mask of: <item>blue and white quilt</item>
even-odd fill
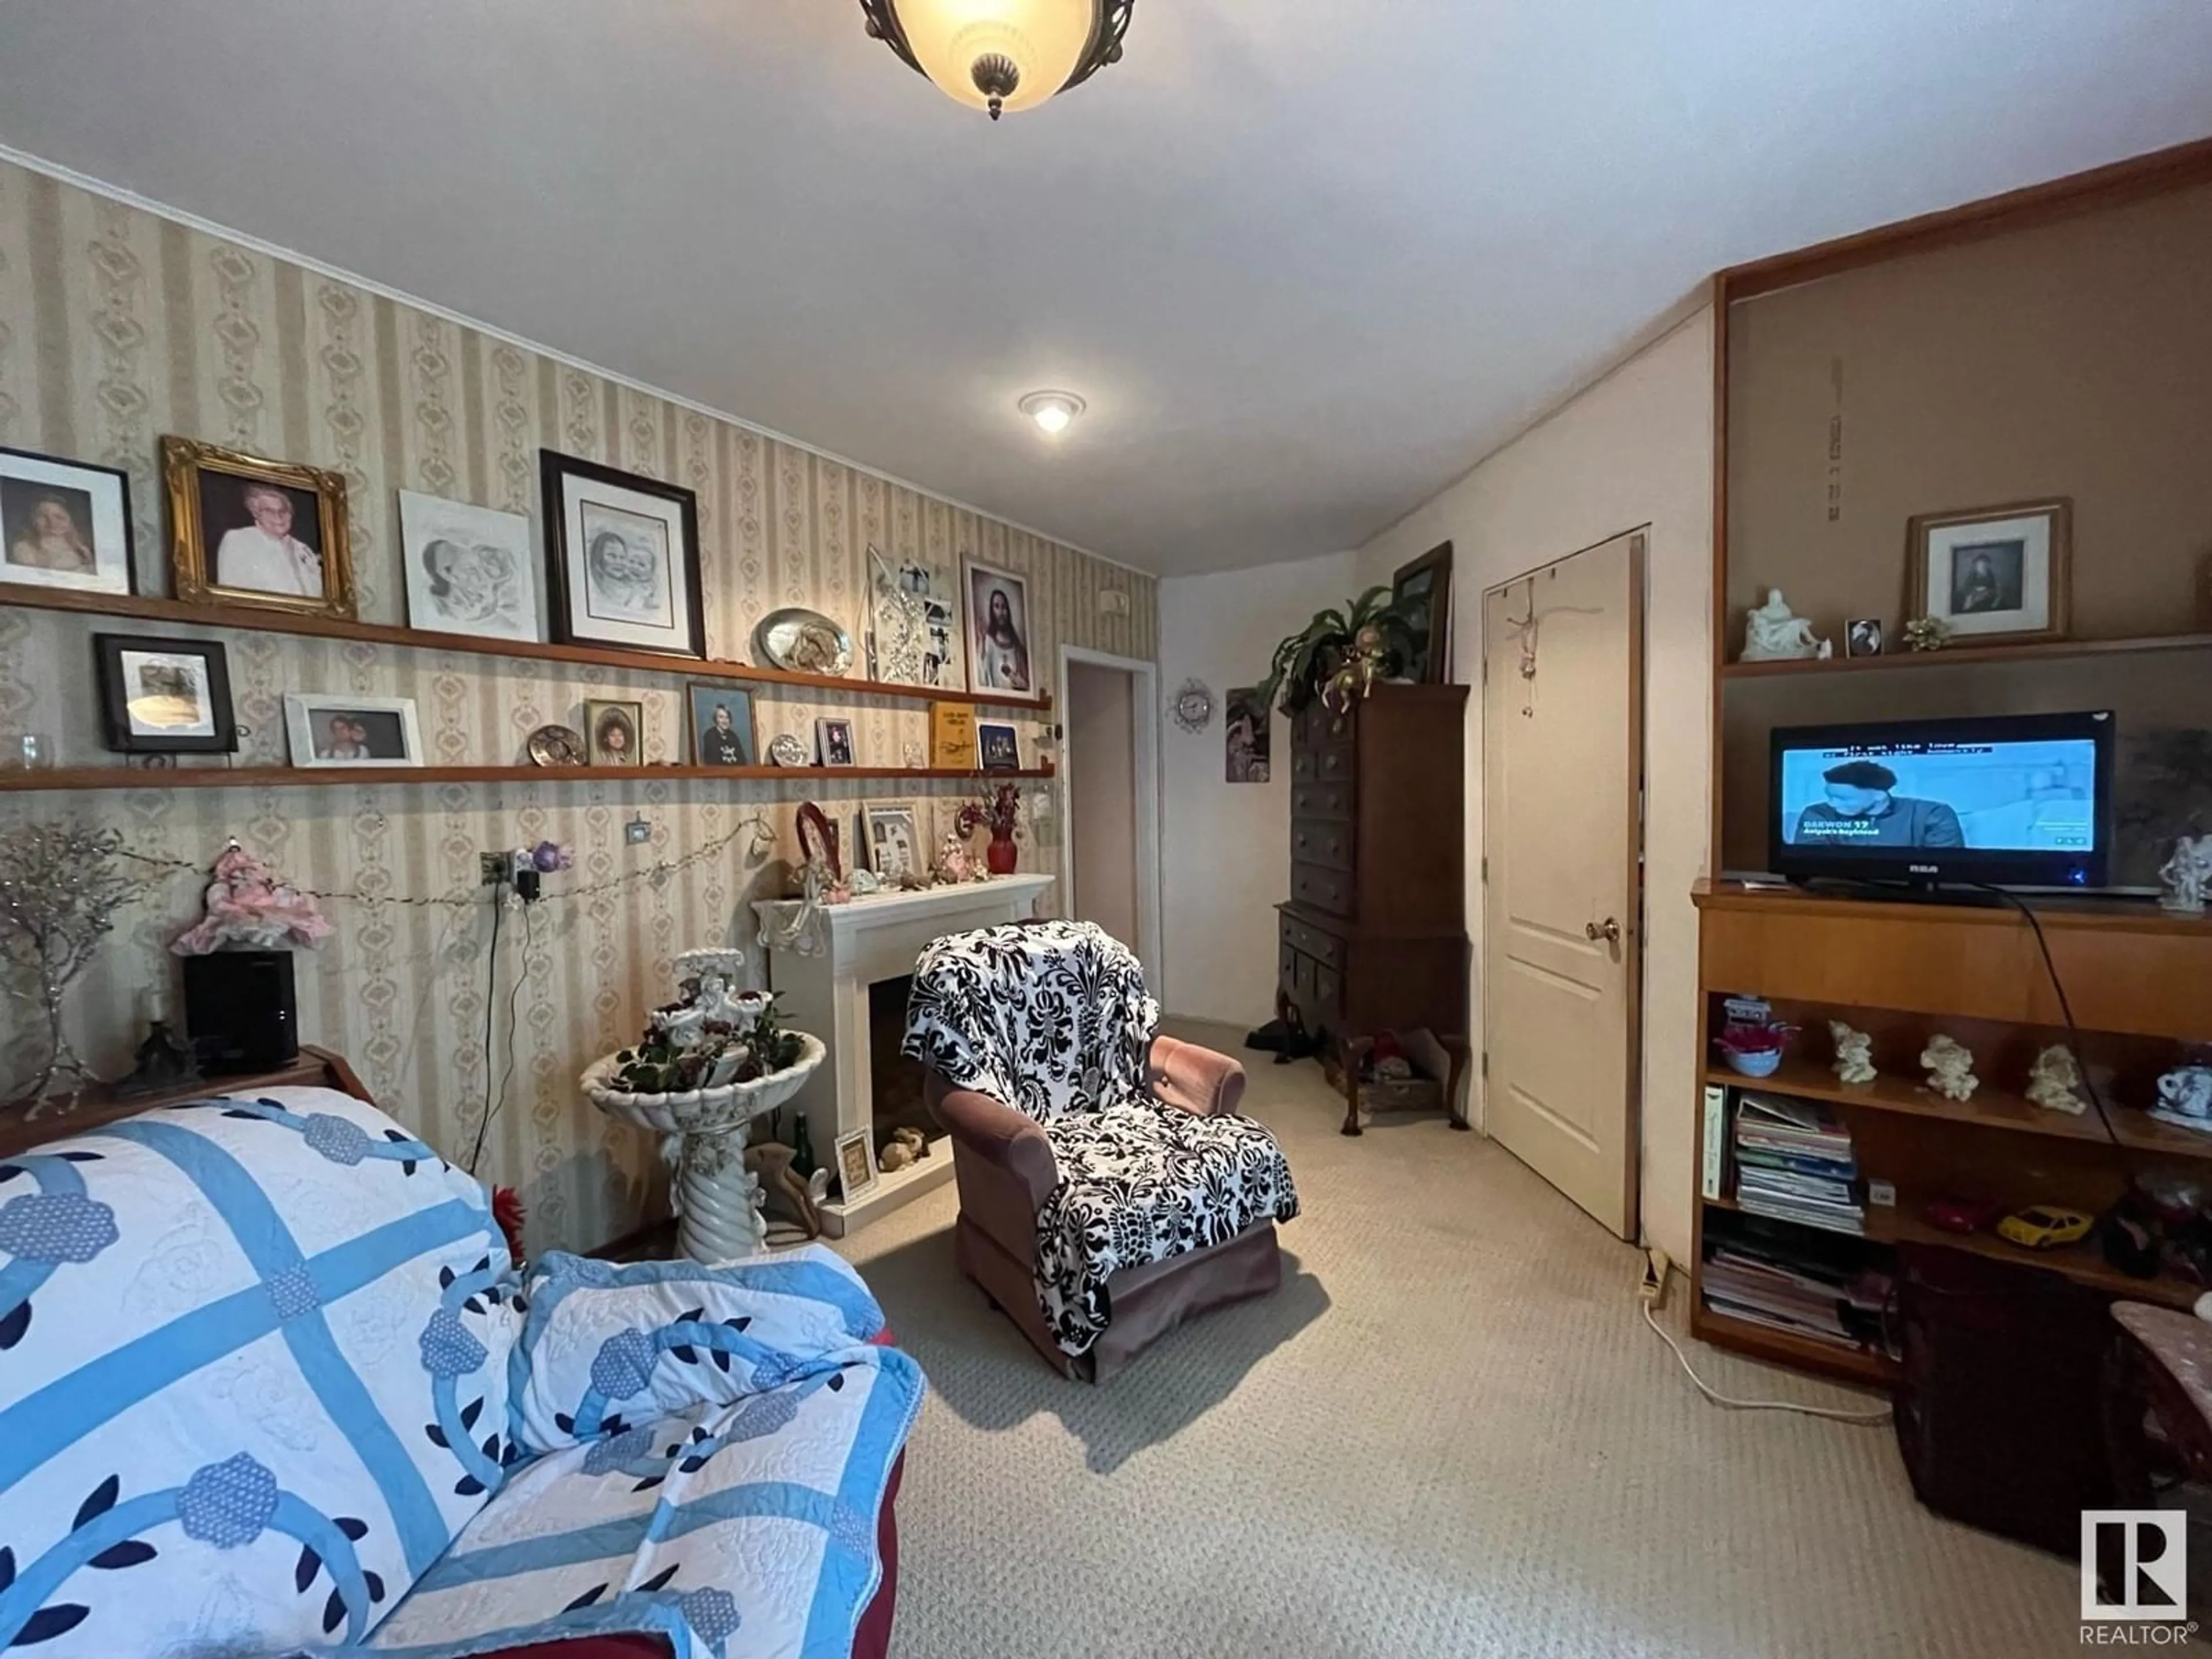
[[[374,1108],[333,1091],[280,1088],[264,1096],[161,1109],[0,1162],[0,1644],[54,1658],[257,1655],[364,1639],[484,1504],[508,1455],[506,1360],[520,1328],[508,1253],[480,1188]]]
[[[520,1286],[480,1187],[372,1107],[328,1090],[279,1090],[154,1112],[0,1162],[0,1644],[52,1659],[256,1659],[300,1652],[455,1656],[587,1632],[658,1632],[682,1659],[843,1659],[879,1580],[878,1512],[926,1386],[907,1356],[872,1344],[883,1316],[851,1268],[819,1247],[711,1270],[682,1262],[622,1267],[555,1255]]]
[[[526,1288],[528,1322],[510,1360],[512,1416],[521,1446],[544,1453],[522,1468],[371,1641],[371,1653],[438,1659],[586,1632],[655,1632],[668,1637],[679,1659],[844,1659],[881,1577],[877,1531],[884,1494],[924,1395],[921,1370],[907,1355],[868,1341],[882,1329],[883,1314],[853,1269],[823,1247],[811,1247],[720,1267],[658,1261],[621,1267],[556,1253],[536,1267]]]

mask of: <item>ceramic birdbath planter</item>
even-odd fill
[[[811,1034],[796,1033],[802,1049],[796,1063],[750,1081],[675,1093],[633,1093],[612,1086],[619,1056],[605,1056],[586,1070],[580,1079],[583,1091],[598,1108],[617,1120],[659,1133],[661,1153],[674,1170],[672,1193],[678,1219],[678,1244],[683,1255],[704,1262],[728,1261],[756,1253],[763,1246],[766,1232],[758,1182],[745,1168],[744,1153],[750,1123],[789,1101],[825,1057],[824,1044]]]

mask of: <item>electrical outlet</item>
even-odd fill
[[[504,852],[485,852],[479,854],[480,868],[480,885],[501,886],[508,878],[511,869],[511,855]]]
[[[648,844],[652,837],[652,827],[650,822],[641,817],[632,819],[624,824],[625,842],[632,846]]]

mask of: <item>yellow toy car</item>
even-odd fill
[[[2087,1236],[2093,1224],[2092,1218],[2078,1211],[2051,1205],[2034,1205],[2004,1218],[1997,1225],[1996,1232],[2010,1243],[2028,1249],[2048,1250],[2075,1243]]]

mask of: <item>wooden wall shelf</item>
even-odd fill
[[[485,782],[627,785],[659,781],[738,781],[813,785],[842,779],[984,781],[1054,777],[1051,768],[1000,771],[877,767],[710,767],[686,765],[620,768],[616,767],[459,766],[325,768],[270,767],[149,769],[119,766],[0,771],[0,793],[96,790],[249,787],[317,787],[393,784],[428,785]]]
[[[232,605],[208,605],[143,596],[93,593],[0,582],[0,605],[188,625],[344,640],[418,649],[607,667],[685,678],[706,678],[897,699],[924,704],[940,702],[1045,713],[1052,705],[1048,692],[1024,699],[681,657],[659,653],[555,642],[515,641]]]
[[[2048,641],[2006,646],[1953,647],[1933,652],[1902,652],[1870,657],[1726,663],[1719,671],[1723,678],[1814,677],[1829,673],[1964,666],[1980,664],[2044,660],[2192,650],[2212,650],[2212,632],[2097,640]]]

